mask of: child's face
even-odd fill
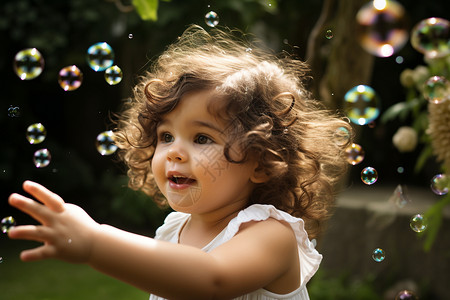
[[[158,141],[152,163],[152,169],[157,185],[174,210],[200,214],[211,212],[226,207],[245,206],[253,186],[251,178],[257,165],[255,161],[250,160],[242,164],[229,163],[225,158],[223,152],[226,141],[226,124],[218,119],[208,111],[208,104],[212,101],[220,101],[212,90],[190,92],[183,97],[173,111],[164,116],[157,128]],[[232,147],[230,153],[233,158],[240,159],[240,152]]]

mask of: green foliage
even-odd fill
[[[378,294],[374,286],[374,279],[370,276],[363,279],[353,279],[347,274],[329,276],[323,271],[320,268],[308,285],[308,290],[310,298],[316,300],[346,300],[350,299],[367,300],[377,300],[381,299],[381,295]]]
[[[132,3],[142,20],[146,20],[155,21],[157,20],[157,16],[158,4],[159,0],[133,0]]]
[[[436,238],[442,223],[443,214],[443,210],[445,206],[450,205],[450,194],[447,194],[437,202],[428,209],[425,214],[425,217],[427,221],[427,229],[421,234],[425,237],[424,246],[424,251],[430,251],[434,242]]]

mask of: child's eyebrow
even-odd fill
[[[194,120],[190,123],[195,126],[206,127],[211,129],[219,133],[219,134],[223,134],[224,132],[213,124],[205,121],[195,120]]]

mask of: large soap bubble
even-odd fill
[[[19,51],[16,55],[14,61],[14,70],[17,75],[22,80],[29,80],[33,79],[37,77],[42,73],[44,66],[44,60],[40,52],[35,48],[30,48]]]
[[[378,117],[380,113],[380,102],[379,98],[374,89],[369,86],[365,85],[359,85],[352,88],[345,94],[344,99],[344,110],[347,115],[352,122],[359,125],[365,125],[370,123]]]
[[[108,43],[104,42],[101,42],[94,44],[88,48],[87,53],[87,61],[90,67],[95,71],[103,71],[112,66],[114,62],[114,52],[112,48]]]
[[[418,51],[430,58],[443,57],[450,53],[450,22],[445,19],[433,17],[423,20],[414,26],[411,33],[411,45]]]
[[[408,26],[405,11],[402,5],[396,1],[376,0],[364,5],[358,12],[356,17],[358,28],[360,44],[365,50],[373,55],[380,57],[387,57],[391,56],[405,45],[408,39]]]

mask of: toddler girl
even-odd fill
[[[348,123],[319,107],[306,90],[303,82],[307,69],[304,63],[288,57],[280,58],[268,51],[255,47],[227,32],[214,29],[210,34],[197,26],[192,26],[161,55],[136,87],[132,98],[119,118],[115,132],[116,143],[121,150],[120,156],[127,165],[131,188],[144,191],[161,205],[169,204],[173,211],[157,231],[154,239],[137,235],[94,222],[80,207],[66,203],[57,195],[36,183],[26,181],[22,187],[38,201],[13,193],[9,199],[11,205],[29,214],[43,225],[17,226],[9,232],[10,238],[35,240],[45,243],[40,247],[22,252],[21,259],[27,261],[55,258],[75,263],[85,263],[100,271],[151,293],[150,299],[309,299],[305,285],[317,270],[322,257],[309,239],[316,237],[333,201],[333,187],[347,164],[343,156],[347,144],[333,139],[337,131],[351,132]]]

